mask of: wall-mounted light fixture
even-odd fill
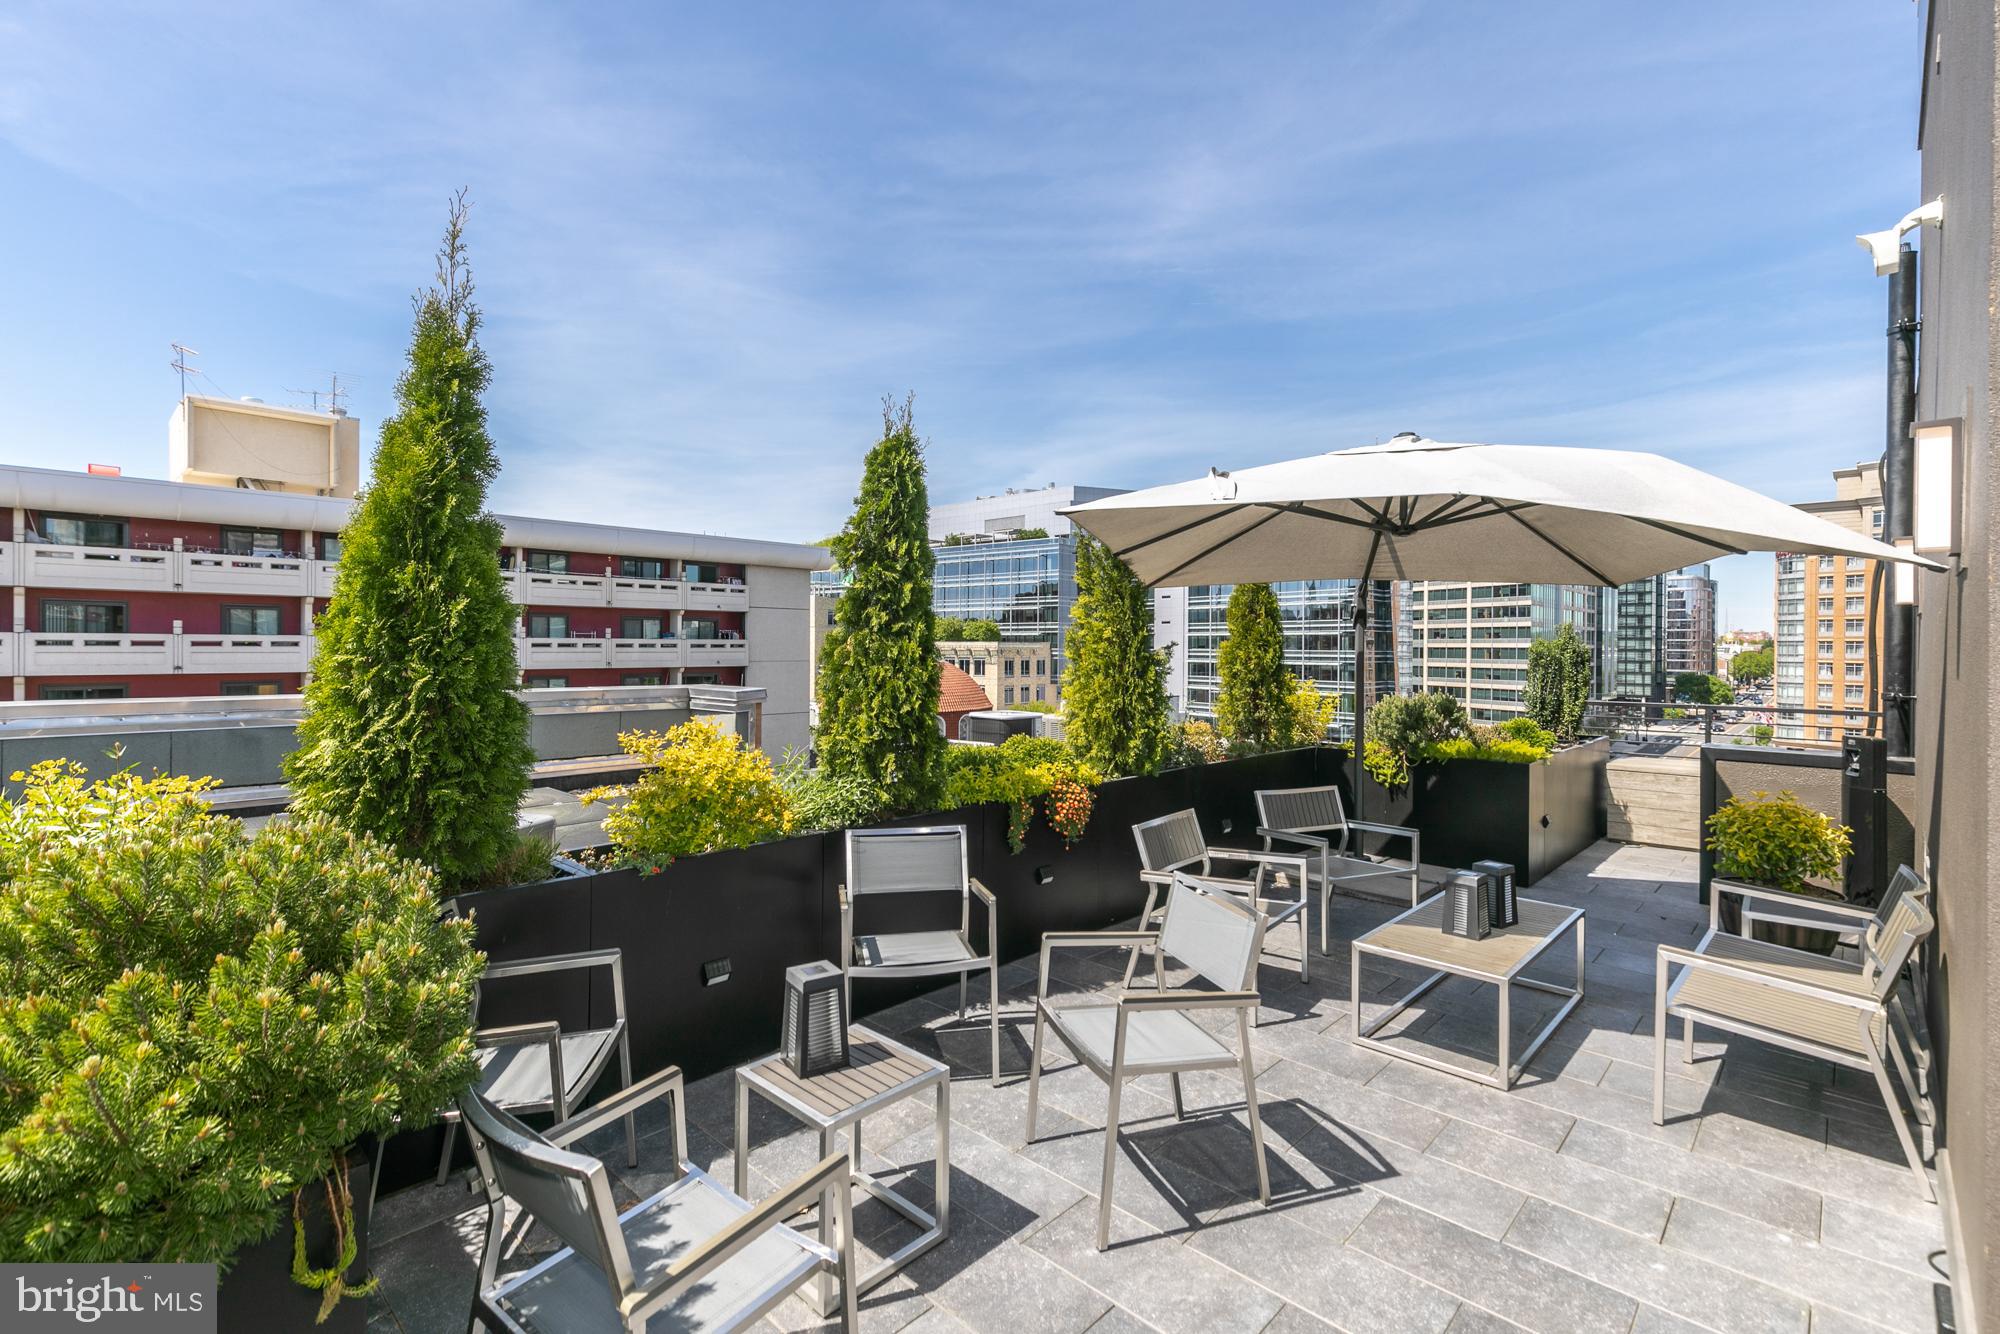
[[[1897,562],[1892,565],[1893,595],[1895,604],[1899,606],[1914,606],[1918,605],[1917,586],[1917,566],[1909,562]],[[1899,537],[1893,543],[1901,552],[1913,553],[1913,538]]]
[[[1964,435],[1960,418],[1916,423],[1911,427],[1913,475],[1911,504],[1913,549],[1917,554],[1934,557],[1959,554],[1961,547],[1961,494],[1964,481]]]
[[[716,986],[727,982],[733,973],[730,959],[725,957],[704,962],[702,966],[703,986]]]

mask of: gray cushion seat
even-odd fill
[[[945,971],[957,972],[969,962],[985,966],[987,955],[974,950],[963,933],[951,929],[858,936],[854,941],[855,963],[870,968],[916,968],[937,967]]]
[[[477,1053],[482,1069],[477,1091],[495,1105],[520,1109],[553,1105],[547,1043],[540,1041],[482,1047]],[[621,1030],[617,1027],[561,1034],[559,1042],[568,1105],[575,1106],[606,1065]]]
[[[1238,1055],[1184,1012],[1175,1010],[1143,1010],[1129,1014],[1123,1069],[1128,1073],[1143,1073],[1150,1067],[1185,1071],[1203,1066],[1232,1067],[1239,1063]],[[1108,1070],[1112,1066],[1118,1005],[1074,1005],[1050,1009],[1048,1023],[1070,1042],[1072,1050]]]
[[[790,1290],[832,1254],[789,1228],[775,1226],[694,1286],[683,1298],[654,1314],[645,1326],[649,1334],[731,1330],[744,1311],[758,1309],[767,1293]],[[750,1206],[704,1174],[693,1173],[618,1216],[637,1285],[649,1284],[676,1261],[750,1211]],[[566,1249],[520,1277],[508,1280],[500,1301],[510,1315],[526,1329],[540,1334],[597,1333],[623,1327],[606,1278],[593,1263]]]
[[[1835,1001],[1765,986],[1725,973],[1689,969],[1669,988],[1668,1005],[1689,1007],[1715,1016],[1782,1030],[1837,1049],[1865,1055],[1859,1010]],[[1875,987],[1859,965],[1743,937],[1716,935],[1707,945],[1705,956],[1783,978],[1861,998],[1873,997]],[[1882,1042],[1883,1013],[1878,1010],[1866,1015],[1876,1043]]]

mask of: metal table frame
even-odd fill
[[[1585,911],[1537,900],[1520,898],[1519,905],[1553,909],[1564,914],[1513,966],[1498,972],[1480,968],[1462,960],[1449,960],[1369,942],[1375,935],[1420,913],[1441,912],[1442,896],[1416,906],[1351,942],[1351,1002],[1355,1045],[1507,1091],[1524,1067],[1583,998],[1585,979]],[[1497,1060],[1491,1073],[1470,1069],[1372,1037],[1446,977],[1455,976],[1495,985],[1499,990]],[[1371,1022],[1362,1023],[1362,966],[1367,954],[1436,970]],[[1516,1060],[1511,1059],[1511,990],[1515,985],[1567,998],[1539,1029]],[[1519,974],[1550,951],[1564,934],[1574,931],[1576,976],[1574,988],[1524,977]],[[1483,943],[1438,932],[1441,938],[1476,947]]]
[[[832,1154],[836,1132],[847,1129],[850,1177],[854,1186],[871,1194],[919,1228],[919,1234],[856,1280],[856,1296],[866,1293],[949,1235],[949,1141],[951,1073],[949,1067],[858,1024],[849,1026],[849,1047],[871,1042],[924,1069],[921,1074],[903,1079],[892,1087],[851,1102],[833,1113],[805,1102],[763,1074],[764,1067],[784,1059],[777,1053],[736,1068],[734,1184],[737,1195],[748,1200],[749,1097],[752,1090],[818,1132],[819,1156]],[[861,1167],[863,1119],[929,1087],[936,1091],[936,1215],[926,1211]],[[833,1275],[823,1272],[814,1280],[820,1315],[830,1316],[835,1308]],[[833,1207],[830,1191],[819,1203],[823,1213]],[[814,1079],[830,1079],[841,1071],[833,1071]]]

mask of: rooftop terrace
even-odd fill
[[[1945,1283],[1941,1213],[1916,1193],[1879,1098],[1863,1076],[1751,1041],[1704,1033],[1692,1067],[1670,1059],[1667,1124],[1651,1122],[1654,946],[1693,943],[1706,928],[1693,853],[1599,842],[1535,885],[1529,896],[1587,909],[1587,996],[1506,1094],[1352,1045],[1347,941],[1395,915],[1391,905],[1337,897],[1333,954],[1314,958],[1310,985],[1282,964],[1294,933],[1276,933],[1258,978],[1265,1005],[1252,1041],[1274,1192],[1269,1212],[1257,1206],[1239,1083],[1213,1075],[1187,1076],[1188,1122],[1177,1125],[1161,1078],[1127,1086],[1111,1248],[1093,1249],[1105,1088],[1050,1042],[1038,1139],[1024,1145],[1034,959],[1002,970],[1006,1081],[990,1086],[981,1016],[961,1027],[941,991],[863,1020],[952,1064],[952,1235],[861,1301],[867,1331],[1121,1334],[1140,1330],[1292,1334],[1330,1328],[1352,1331],[1786,1331],[1794,1334],[1934,1329]],[[460,1334],[466,1327],[486,1209],[457,1182],[384,1197],[373,1220],[371,1332]],[[1398,1040],[1473,1066],[1492,1043],[1493,993],[1450,982],[1430,992],[1392,1029]],[[863,1127],[873,1169],[900,1176],[920,1204],[932,1187],[930,1107],[903,1101]],[[692,1161],[726,1182],[732,1169],[732,1086],[726,1073],[690,1086],[687,1111]],[[810,1133],[754,1101],[752,1195],[769,1194],[818,1156]],[[662,1188],[675,1170],[664,1116],[654,1107],[636,1171],[626,1170],[617,1126],[598,1135],[622,1206]],[[1060,982],[1076,992],[1117,986],[1123,953],[1057,955]],[[856,1201],[858,1233],[886,1253],[910,1228],[875,1201]],[[830,1329],[794,1297],[764,1327]],[[1370,963],[1368,994],[1384,1004],[1410,983]],[[1531,1033],[1545,1012],[1516,1002],[1515,1034]]]

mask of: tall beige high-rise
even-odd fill
[[[1778,554],[1775,580],[1775,736],[1781,742],[1811,746],[1839,746],[1849,730],[1867,733],[1875,723],[1868,711],[1880,709],[1878,670],[1884,625],[1876,610],[1892,597],[1888,572],[1866,558]],[[1883,515],[1878,461],[1868,461],[1834,472],[1835,498],[1799,504],[1798,508],[1865,535],[1881,538]]]

